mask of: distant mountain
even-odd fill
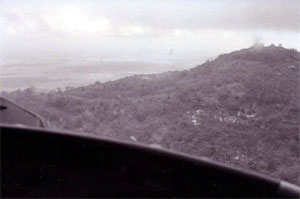
[[[2,94],[37,113],[43,118],[49,128],[79,131],[126,140],[136,141],[158,147],[162,147],[199,156],[205,156],[217,161],[263,173],[298,184],[300,175],[299,166],[299,80],[300,53],[295,50],[272,45],[265,47],[257,45],[249,48],[221,55],[217,58],[189,70],[151,75],[137,75],[105,83],[96,83],[88,86],[41,94],[35,93],[33,89]]]

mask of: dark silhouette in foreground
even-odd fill
[[[190,70],[164,73],[155,75],[137,75],[110,82],[93,84],[88,86],[55,91],[47,93],[38,93],[31,89],[2,94],[13,101],[35,112],[42,117],[46,127],[52,129],[64,129],[93,134],[106,137],[142,143],[198,156],[203,156],[225,164],[261,173],[299,185],[299,95],[299,68],[300,62],[299,53],[295,50],[272,45],[267,47],[255,46],[220,56],[214,60],[205,63]]]

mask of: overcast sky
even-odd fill
[[[175,56],[187,58],[201,56],[213,56],[217,54],[251,46],[257,40],[267,45],[272,43],[277,44],[281,43],[284,47],[300,49],[300,0],[294,0],[206,0],[111,0],[103,1],[99,0],[91,1],[87,0],[79,1],[25,0],[27,1],[0,0],[0,53],[2,60],[21,57],[25,59],[44,57],[67,57],[71,58],[77,56],[130,56],[135,57],[167,54],[172,48]]]

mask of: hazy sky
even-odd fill
[[[190,0],[109,0],[105,1],[97,0],[93,1],[85,0],[80,1],[56,0],[28,0],[24,1],[0,0],[0,55],[2,60],[19,58],[26,59],[44,57],[55,57],[98,56],[125,56],[138,57],[167,54],[172,48],[175,56],[187,58],[201,56],[213,56],[219,53],[227,52],[238,49],[248,47],[256,41],[261,41],[267,45],[271,43],[280,44],[286,47],[300,49],[300,0]]]

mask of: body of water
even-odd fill
[[[30,87],[34,87],[39,90],[44,90],[46,91],[58,88],[63,89],[68,86],[75,87],[91,84],[97,81],[102,82],[110,81],[137,74],[152,74],[170,71],[183,70],[191,68],[202,63],[208,59],[208,57],[201,57],[185,59],[173,57],[165,57],[159,56],[135,59],[128,57],[110,57],[102,58],[90,56],[92,57],[85,57],[72,59],[62,58],[41,58],[33,60],[16,60],[0,64],[0,87],[2,91],[11,91],[19,89],[24,89]]]

